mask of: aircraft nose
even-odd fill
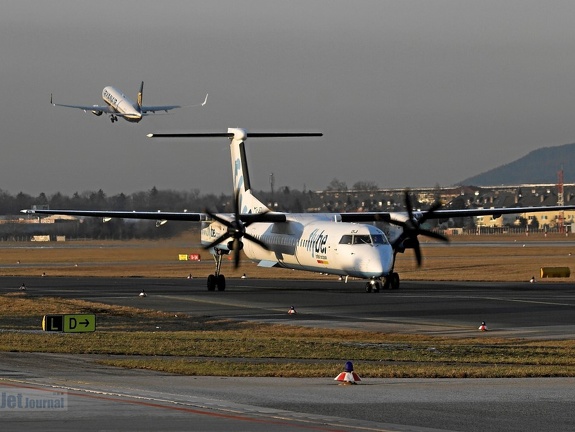
[[[365,254],[359,265],[358,270],[369,277],[378,277],[386,275],[391,271],[393,262],[393,251],[390,245],[382,245],[371,248],[369,253]]]

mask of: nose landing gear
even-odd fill
[[[373,292],[379,292],[381,288],[381,283],[379,279],[371,279],[370,281],[366,283],[366,292],[370,293]]]
[[[378,292],[382,289],[386,290],[390,289],[394,290],[399,289],[400,281],[399,274],[393,271],[389,276],[385,277],[383,284],[379,278],[373,278],[369,280],[366,284],[366,292],[370,293],[373,292]]]

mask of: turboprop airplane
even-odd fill
[[[86,112],[91,111],[95,116],[100,116],[104,113],[109,114],[112,123],[118,121],[118,117],[122,117],[127,121],[137,123],[145,116],[159,112],[167,112],[174,109],[197,106],[203,106],[207,103],[208,95],[207,93],[205,99],[202,104],[182,106],[180,105],[148,106],[142,105],[143,95],[143,88],[144,82],[142,81],[137,97],[137,103],[135,103],[117,89],[111,86],[105,87],[102,92],[102,98],[107,105],[76,105],[60,104],[54,103],[52,95],[50,103],[55,106],[80,109]]]
[[[234,212],[225,214],[208,211],[201,213],[179,212],[100,211],[78,210],[22,210],[23,214],[55,214],[109,218],[151,219],[162,223],[169,220],[202,222],[201,244],[211,252],[215,260],[215,271],[207,277],[207,290],[225,290],[226,280],[222,270],[222,257],[233,252],[235,268],[240,264],[240,251],[263,267],[277,267],[365,279],[367,292],[376,292],[383,288],[398,289],[400,284],[399,274],[394,269],[397,254],[410,248],[414,250],[417,265],[421,265],[422,257],[418,237],[422,235],[441,241],[448,241],[444,235],[422,228],[424,221],[431,219],[487,215],[499,216],[505,214],[575,209],[574,205],[562,206],[499,208],[454,210],[442,209],[439,202],[434,203],[428,211],[413,211],[407,191],[405,195],[406,212],[296,213],[273,212],[252,194],[245,148],[247,138],[321,137],[322,133],[248,133],[245,129],[231,128],[221,133],[149,134],[154,138],[189,138],[224,137],[230,139],[231,161],[234,196]],[[382,230],[373,225],[377,220],[398,226],[397,234],[390,240]]]

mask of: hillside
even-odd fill
[[[562,168],[564,172],[564,183],[575,183],[575,143],[558,146],[542,148],[531,152],[525,156],[515,161],[463,180],[456,184],[463,185],[488,186],[505,185],[530,184],[553,184],[557,183],[557,172]]]

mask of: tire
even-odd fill
[[[225,276],[221,274],[217,276],[216,280],[216,284],[218,291],[225,291],[226,285],[226,283]]]
[[[210,274],[207,279],[207,287],[208,291],[214,291],[216,287],[216,276],[212,274]]]
[[[392,273],[391,278],[390,284],[390,288],[393,290],[395,290],[399,289],[400,285],[400,281],[399,274],[397,273]]]

